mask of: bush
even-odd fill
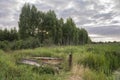
[[[11,49],[14,50],[21,49],[22,43],[23,45],[23,40],[17,40],[19,41],[15,41],[11,43]]]
[[[47,66],[43,67],[34,67],[33,70],[34,71],[37,73],[42,74],[55,74],[55,70],[51,67]]]
[[[5,50],[6,51],[10,49],[10,45],[8,41],[0,41],[0,49]]]
[[[38,39],[31,37],[30,38],[23,40],[14,41],[14,42],[10,44],[12,45],[11,48],[13,50],[22,49],[26,49],[31,48],[32,49],[38,47],[40,47],[40,44],[39,39]]]
[[[53,38],[48,38],[50,39],[45,39],[43,42],[43,46],[50,46],[54,45],[52,39]]]
[[[6,41],[0,41],[0,49],[5,50],[3,51],[7,51],[11,49],[12,50],[25,49],[29,49],[30,48],[31,49],[36,48],[41,46],[40,43],[39,39],[31,37],[30,38],[23,40],[17,40],[16,42],[16,40],[12,42]]]

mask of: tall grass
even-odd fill
[[[78,46],[63,46],[45,47],[37,48],[35,49],[19,50],[7,52],[0,50],[0,80],[70,80],[75,77],[79,78],[77,79],[90,80],[114,80],[113,77],[113,72],[119,68],[120,66],[120,49],[119,44],[104,44],[94,45],[90,44],[92,45]],[[34,56],[38,56],[55,57],[62,58],[63,60],[63,61],[60,67],[61,67],[61,71],[60,69],[59,74],[55,74],[54,76],[54,69],[50,66],[44,67],[46,68],[38,68],[33,66],[25,65],[21,65],[17,63],[21,58],[29,58]],[[73,55],[73,65],[72,70],[68,71],[68,57],[69,53],[72,53]]]

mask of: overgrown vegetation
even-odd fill
[[[76,79],[91,80],[116,80],[115,78],[114,71],[116,71],[120,66],[119,60],[120,62],[119,56],[120,56],[119,52],[120,48],[119,46],[120,44],[93,44],[95,45],[90,44],[92,45],[78,46],[66,46],[56,47],[58,46],[52,47],[44,47],[32,49],[24,50],[20,50],[8,52],[3,52],[5,51],[0,50],[0,79],[3,80],[39,80],[37,79],[46,80],[71,80],[72,78]],[[55,69],[51,66],[41,67],[37,67],[28,65],[18,64],[19,60],[22,58],[28,58],[34,56],[41,56],[54,57],[58,57],[64,59],[64,60],[61,66],[60,65],[61,69],[59,69],[59,73],[57,74],[55,73]],[[71,51],[73,54],[73,65],[72,70],[68,71],[68,56]]]

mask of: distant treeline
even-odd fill
[[[77,27],[76,26],[76,25],[72,19],[72,18],[65,19],[67,20],[65,22],[63,18],[58,19],[54,11],[50,10],[46,12],[38,11],[36,7],[33,4],[32,6],[27,3],[23,5],[23,7],[20,15],[18,25],[19,23],[19,28],[18,32],[16,29],[6,30],[8,29],[2,30],[0,30],[0,41],[15,41],[24,40],[24,41],[29,38],[33,38],[36,39],[32,41],[34,41],[38,40],[41,45],[52,45],[50,44],[57,45],[77,45],[90,43],[91,41],[86,30],[82,28],[81,29]]]

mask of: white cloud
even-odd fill
[[[105,36],[101,35],[93,34],[88,35],[91,37],[92,41],[96,42],[100,42],[100,41],[104,42],[111,41],[111,42],[116,41],[120,41],[120,38],[112,37]]]

